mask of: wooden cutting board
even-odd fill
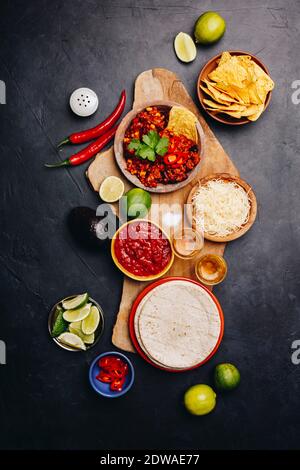
[[[197,116],[205,135],[205,147],[198,175],[189,185],[175,192],[166,194],[152,194],[152,204],[160,204],[185,203],[190,190],[196,184],[198,179],[202,178],[212,173],[228,173],[239,176],[239,172],[208,126],[205,120],[194,103],[178,76],[167,69],[157,68],[142,73],[137,77],[135,84],[133,108],[141,107],[143,103],[160,100],[170,100],[182,104]],[[128,325],[128,319],[133,302],[139,293],[145,288],[148,283],[133,281],[125,276],[124,280],[122,296],[116,322],[114,327],[112,339],[114,345],[124,350],[133,352],[134,349],[129,336]],[[121,173],[114,159],[113,146],[106,151],[97,155],[87,171],[87,177],[95,191],[99,191],[100,185],[104,178],[110,175],[115,175],[123,179],[126,191],[132,187]],[[183,276],[196,279],[194,269],[196,260],[187,261],[176,258],[174,264],[167,276]],[[201,255],[205,253],[224,254],[225,244],[206,241]]]

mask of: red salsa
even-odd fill
[[[136,221],[129,224],[124,227],[117,236],[114,247],[116,257],[121,266],[129,272],[137,276],[145,277],[155,275],[161,273],[171,261],[172,251],[169,241],[160,229],[155,225],[147,221]]]

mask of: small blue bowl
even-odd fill
[[[135,375],[133,366],[130,360],[123,354],[118,352],[113,351],[111,352],[106,352],[101,354],[95,358],[90,367],[89,374],[89,380],[92,387],[98,394],[108,398],[116,398],[121,396],[125,394],[129,391],[133,384]],[[99,373],[101,369],[98,364],[98,363],[101,358],[107,356],[115,356],[121,359],[128,364],[128,371],[122,391],[112,391],[109,384],[104,383],[96,379],[96,377]]]

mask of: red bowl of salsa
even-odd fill
[[[174,255],[171,242],[166,233],[156,224],[144,219],[136,219],[122,225],[115,234],[112,240],[111,249],[111,255],[117,267],[126,275],[134,280],[145,281],[155,280],[167,273],[174,261]]]

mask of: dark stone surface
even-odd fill
[[[89,1],[72,0],[10,1],[2,0],[0,12],[0,78],[7,84],[7,105],[0,105],[1,199],[1,292],[0,338],[7,343],[7,366],[0,366],[0,448],[40,449],[187,448],[209,449],[290,448],[299,447],[300,416],[299,399],[300,368],[291,363],[291,342],[300,337],[299,308],[299,144],[299,107],[291,103],[291,82],[300,78],[299,61],[300,1],[219,0],[200,2],[195,0]],[[270,107],[257,123],[236,129],[210,122],[214,132],[239,168],[242,176],[254,186],[259,203],[259,217],[252,230],[244,237],[228,246],[226,254],[230,269],[227,281],[215,290],[225,312],[225,337],[217,355],[206,365],[192,372],[172,375],[152,368],[136,355],[130,355],[136,369],[136,381],[131,393],[119,400],[100,399],[89,387],[87,376],[89,363],[97,353],[111,349],[111,333],[121,293],[122,278],[111,262],[109,253],[101,251],[96,255],[78,248],[71,239],[65,224],[67,212],[76,205],[96,207],[98,199],[85,180],[83,166],[70,170],[47,170],[42,164],[59,159],[54,144],[72,131],[99,121],[113,109],[122,88],[127,88],[130,109],[134,79],[141,71],[157,66],[166,67],[178,73],[195,99],[195,83],[199,70],[210,57],[225,49],[248,50],[258,55],[269,68],[276,85]],[[47,334],[47,317],[50,307],[61,297],[86,290],[102,304],[106,317],[106,331],[101,343],[88,354],[70,354],[56,347]],[[182,405],[182,396],[187,387],[196,383],[211,383],[212,366],[221,361],[231,361],[240,367],[242,378],[241,388],[229,395],[219,397],[215,413],[198,419],[188,415]],[[178,31],[191,31],[198,14],[209,9],[219,10],[227,21],[228,29],[222,42],[210,48],[199,47],[196,61],[188,66],[177,62],[171,42]],[[67,103],[70,92],[80,86],[89,86],[99,94],[100,107],[96,115],[84,122],[69,112]],[[67,157],[70,148],[61,153]]]

